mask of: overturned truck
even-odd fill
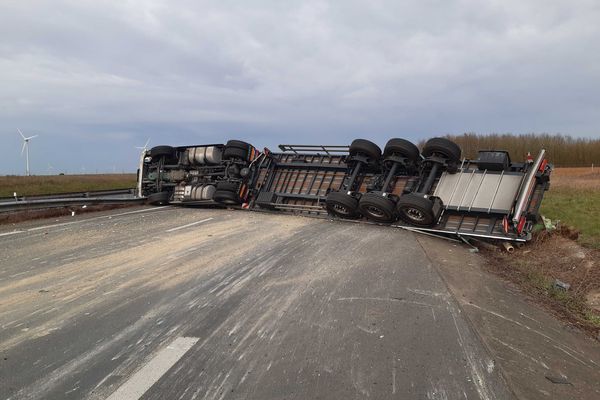
[[[348,146],[304,145],[281,145],[276,153],[266,148],[260,151],[249,143],[231,139],[225,144],[214,144],[176,147],[158,146],[142,153],[138,175],[138,195],[147,198],[148,204],[211,205],[221,205],[243,209],[293,213],[375,223],[446,236],[471,237],[516,241],[526,241],[530,239],[544,193],[548,188],[552,167],[545,158],[545,150],[541,150],[535,159],[530,157],[522,162],[513,162],[505,150],[480,150],[477,159],[463,159],[461,148],[449,139],[439,137],[428,140],[421,150],[408,140],[398,138],[390,139],[383,150],[373,142],[358,138]]]

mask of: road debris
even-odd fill
[[[562,290],[566,291],[570,289],[571,285],[570,284],[557,279],[556,279],[553,284],[553,287],[556,289]]]

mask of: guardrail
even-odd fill
[[[110,190],[79,192],[48,195],[28,196],[0,198],[0,213],[4,213],[28,210],[36,210],[74,206],[94,205],[135,204],[142,204],[146,199],[135,197],[135,189],[118,189],[116,190]]]
[[[95,205],[101,204],[105,205],[116,204],[143,204],[145,200],[144,198],[135,198],[83,198],[61,199],[30,200],[22,201],[4,202],[0,203],[0,213],[29,210],[35,210],[66,207],[72,206]]]
[[[96,198],[108,196],[126,195],[129,194],[133,196],[136,192],[136,188],[130,188],[128,189],[113,189],[109,190],[87,191],[77,192],[61,193],[46,195],[18,195],[18,192],[15,200],[15,196],[7,197],[0,197],[0,203],[6,202],[17,201],[52,199],[79,198],[88,198],[92,197]]]

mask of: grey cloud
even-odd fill
[[[467,132],[559,132],[580,136],[597,136],[600,123],[600,62],[599,35],[600,8],[595,1],[430,1],[307,1],[298,3],[275,1],[244,2],[238,1],[137,1],[111,2],[57,0],[53,1],[13,1],[0,3],[0,113],[1,173],[21,172],[17,127],[40,134],[39,143],[31,143],[35,169],[43,170],[50,157],[65,159],[65,168],[75,170],[87,162],[87,170],[106,169],[107,162],[132,171],[137,157],[133,148],[151,137],[153,142],[181,144],[239,138],[274,147],[279,142],[309,142],[346,143],[356,136],[369,137],[382,144],[393,135],[416,140],[437,134]],[[81,148],[88,146],[91,150],[82,157]]]

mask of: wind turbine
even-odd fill
[[[150,139],[149,137],[143,147],[136,146],[135,148],[143,151],[141,152],[144,153],[145,153],[147,149],[148,144],[149,144]]]
[[[17,129],[23,140],[23,145],[21,155],[22,156],[24,151],[26,150],[26,176],[30,176],[29,155],[29,141],[34,138],[39,136],[38,135],[34,135],[29,137],[25,137],[19,128]]]

